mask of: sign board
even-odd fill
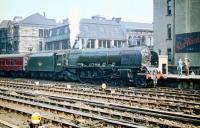
[[[200,32],[194,32],[192,33],[176,34],[175,52],[178,53],[189,53],[200,52]]]

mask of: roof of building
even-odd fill
[[[148,30],[153,31],[153,24],[149,23],[145,23],[133,22],[120,22],[120,23],[125,29],[130,30]]]
[[[98,38],[99,39],[104,39],[125,40],[126,38],[126,36],[124,31],[120,24],[115,21],[111,20],[99,19],[82,19],[80,22],[80,32],[79,37],[89,38],[94,39]]]
[[[40,15],[42,14],[36,13],[31,15],[19,22],[19,24],[30,25],[40,25],[45,26],[43,25],[48,26],[53,26],[57,25],[56,20],[54,19],[48,19],[44,16]]]
[[[0,24],[0,28],[7,28],[10,21],[11,22],[10,20],[3,20]]]

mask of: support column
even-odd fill
[[[114,46],[114,40],[111,40],[111,48],[115,47]]]
[[[95,48],[99,48],[98,45],[98,39],[95,39]]]

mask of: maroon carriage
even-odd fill
[[[27,56],[24,54],[3,54],[1,55],[0,56],[0,74],[3,75],[9,74],[16,75],[22,75],[24,73],[27,60]]]

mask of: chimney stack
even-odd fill
[[[43,16],[46,17],[45,11],[44,13],[43,11]]]
[[[121,22],[121,18],[119,17],[113,17],[112,20],[118,22],[116,23],[120,23]]]

